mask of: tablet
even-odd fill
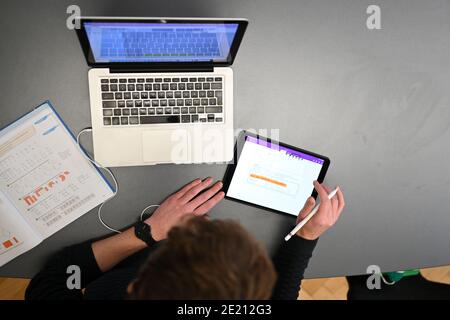
[[[228,167],[223,180],[226,198],[281,213],[297,216],[309,196],[317,197],[313,184],[314,179],[322,183],[331,161],[327,157],[282,143],[248,132],[242,132],[238,138],[235,149],[234,161]]]

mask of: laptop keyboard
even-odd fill
[[[206,123],[215,122],[222,123],[224,119],[223,94],[223,77],[178,77],[132,78],[128,77],[106,78],[100,78],[103,113],[103,125],[108,126],[129,126],[146,124],[183,123]]]

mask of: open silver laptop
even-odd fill
[[[92,68],[89,72],[89,86],[95,160],[105,166],[127,166],[163,163],[205,163],[230,161],[233,156],[233,75],[231,67],[244,34],[248,21],[241,19],[149,18],[126,18],[82,17],[77,33],[88,64]]]

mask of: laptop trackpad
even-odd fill
[[[143,160],[145,162],[168,163],[182,163],[188,161],[188,135],[186,130],[180,129],[175,130],[150,130],[142,132]]]

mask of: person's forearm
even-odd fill
[[[197,179],[188,184],[181,189],[164,200],[161,204],[150,217],[144,221],[151,226],[151,236],[156,241],[160,241],[166,238],[168,231],[184,217],[188,215],[204,215],[224,197],[224,193],[219,191],[222,187],[222,182],[217,182],[211,187],[209,187],[213,180],[210,177],[203,180]],[[136,237],[134,233],[134,228],[130,228],[122,233],[93,243],[92,248],[97,263],[102,272],[107,271],[129,256],[147,247],[146,243]]]
[[[99,267],[102,272],[108,271],[123,260],[133,254],[147,247],[146,243],[136,237],[134,233],[134,227],[132,227],[119,234],[92,243],[92,249],[96,260]]]
[[[62,299],[66,300],[71,299],[83,299],[83,294],[81,289],[86,287],[90,283],[98,278],[102,273],[98,266],[92,251],[92,246],[90,242],[73,245],[65,248],[50,258],[43,269],[36,275],[32,279],[27,288],[25,295],[25,300]],[[81,271],[81,284],[80,288],[69,288],[67,282],[69,277],[68,270],[69,266],[78,266]]]
[[[310,240],[304,239],[298,236],[294,236],[289,242],[284,242],[274,258],[274,264],[278,274],[277,282],[272,297],[274,299],[280,299],[284,300],[297,299],[300,288],[300,283],[303,278],[304,272],[308,265],[309,260],[317,243],[317,240]]]

